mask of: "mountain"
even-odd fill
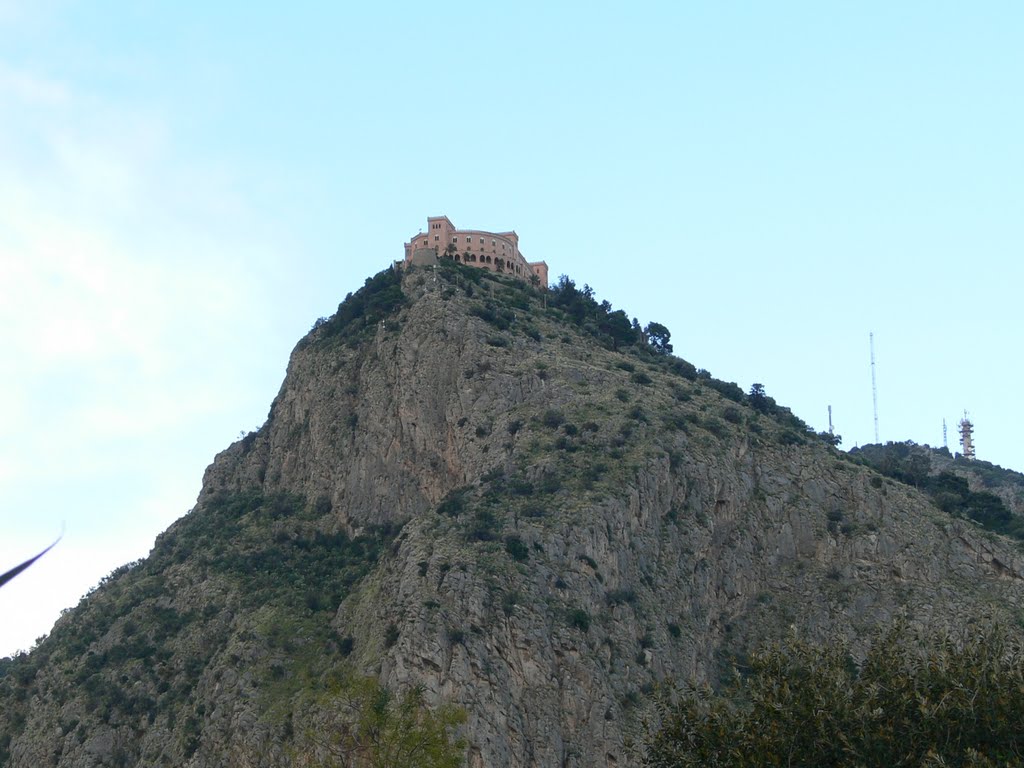
[[[1024,561],[1018,543],[941,508],[926,493],[850,458],[758,388],[750,395],[670,354],[669,330],[652,323],[648,333],[565,278],[548,293],[479,269],[443,262],[437,267],[380,272],[298,343],[265,424],[215,457],[195,507],[158,538],[148,558],[112,572],[29,654],[0,662],[0,759],[15,768],[118,766],[273,766],[317,764],[317,735],[332,727],[328,698],[332,679],[369,673],[394,692],[420,685],[427,704],[462,707],[468,766],[635,766],[652,690],[664,680],[716,682],[763,640],[784,637],[791,627],[812,641],[840,635],[862,649],[875,629],[903,616],[913,628],[957,629],[984,618],[1019,627]]]

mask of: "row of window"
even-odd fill
[[[466,241],[471,247],[472,241],[472,237],[466,235]],[[452,239],[452,243],[457,243],[459,238],[455,235]],[[482,246],[485,242],[485,238],[484,237],[479,238],[479,242]],[[491,239],[491,246],[497,246],[496,240]],[[439,235],[434,235],[434,241],[437,242],[439,241]],[[502,243],[502,250],[506,251],[508,250],[506,245]],[[423,238],[426,240],[426,237]]]
[[[472,243],[472,236],[466,236],[465,239],[467,243]],[[458,236],[452,236],[452,243],[458,243]],[[479,241],[480,245],[485,243],[485,238],[480,236]],[[492,239],[491,241],[491,245],[494,246],[496,245],[496,240]],[[503,249],[507,246],[503,245]]]

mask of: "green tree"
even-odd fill
[[[661,354],[671,354],[673,348],[670,342],[671,334],[668,328],[660,323],[650,322],[643,331],[651,347],[657,352]]]
[[[306,732],[305,745],[297,750],[296,763],[304,768],[459,768],[464,762],[466,741],[453,737],[453,731],[467,719],[464,710],[445,703],[432,711],[425,705],[423,687],[414,687],[400,695],[394,694],[371,677],[354,677],[333,681],[313,701],[308,718],[317,725]]]
[[[842,444],[842,436],[837,434],[826,431],[817,432],[818,437],[825,442],[830,445],[837,447]]]
[[[599,330],[611,339],[613,349],[617,349],[637,343],[637,337],[625,312],[621,310],[607,312],[599,325]]]
[[[861,666],[853,663],[845,641],[832,641],[821,647],[791,637],[787,644],[775,644],[751,657],[749,669],[719,694],[707,689],[690,691],[674,701],[667,694],[659,699],[660,729],[648,738],[644,764],[650,768],[789,766],[834,766],[838,768],[941,767],[999,768],[1024,765],[1024,730],[1020,716],[1024,709],[1024,646],[1001,629],[978,631],[958,643],[947,637],[916,638],[900,626],[876,639]]]
[[[769,414],[774,412],[776,405],[774,399],[767,395],[763,384],[759,383],[753,383],[747,397],[748,404],[759,412]]]

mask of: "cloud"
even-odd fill
[[[193,504],[203,467],[226,440],[258,422],[272,396],[258,370],[278,319],[270,292],[285,279],[286,268],[227,170],[196,159],[174,141],[173,123],[153,109],[111,102],[0,62],[0,254],[0,492],[0,522],[6,535],[0,543],[0,562],[14,562],[67,520],[69,537],[57,559],[66,580],[68,558],[91,562],[59,589],[59,602],[41,600],[26,581],[3,599],[47,603],[45,614],[16,638],[0,636],[0,655],[47,631],[58,611],[122,561]],[[103,539],[110,563],[86,556],[71,542],[84,531]]]
[[[65,105],[68,100],[68,89],[61,83],[7,67],[0,63],[0,95],[16,99],[24,105],[53,107]],[[0,20],[16,12],[10,9],[11,3],[0,2]]]
[[[245,251],[258,264],[267,249],[245,239],[246,223],[228,212],[245,211],[234,190],[224,183],[191,193],[196,178],[205,173],[179,161],[164,123],[142,110],[133,115],[74,96],[67,86],[57,83],[38,84],[31,75],[4,68],[0,70],[0,85],[21,84],[9,92],[25,103],[46,94],[52,109],[27,114],[12,106],[0,110],[0,208],[0,323],[8,332],[4,339],[36,369],[75,363],[130,362],[147,375],[162,375],[182,350],[174,341],[184,333],[203,334],[192,342],[199,347],[217,335],[217,328],[236,320],[245,298],[257,290],[253,276],[233,254]],[[192,305],[195,297],[207,298],[211,292],[218,294],[218,301]]]

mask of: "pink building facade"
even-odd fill
[[[519,250],[518,236],[514,231],[497,233],[477,230],[460,230],[445,216],[427,218],[427,230],[416,235],[404,245],[406,263],[411,263],[417,255],[441,257],[448,255],[458,262],[513,276],[528,282],[534,274],[539,278],[539,285],[545,288],[548,284],[548,267],[546,262],[527,262]]]

